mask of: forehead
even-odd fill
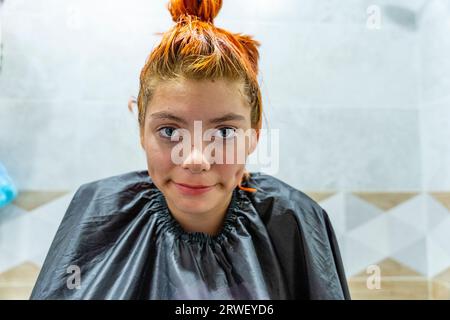
[[[225,80],[188,80],[166,81],[159,84],[156,88],[147,110],[147,114],[163,111],[168,111],[189,118],[201,119],[208,118],[231,112],[237,113],[249,118],[250,116],[250,108],[246,102],[243,92],[243,87],[242,82]]]

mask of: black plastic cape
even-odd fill
[[[242,186],[257,188],[256,194],[235,188],[220,233],[215,236],[197,232],[191,233],[185,232],[171,214],[162,193],[154,184],[146,171],[136,171],[84,184],[77,191],[70,204],[53,241],[32,293],[31,299],[350,299],[349,293],[336,238],[327,214],[319,205],[303,193],[274,177],[258,172],[251,173],[250,179]],[[78,288],[73,265],[79,268]]]

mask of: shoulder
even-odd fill
[[[90,197],[94,199],[104,198],[109,196],[113,196],[126,190],[128,191],[133,190],[137,191],[143,187],[149,187],[154,185],[146,170],[141,170],[139,171],[134,171],[121,174],[85,183],[79,187],[75,195],[82,195],[85,197]]]
[[[319,204],[303,192],[283,181],[271,175],[260,172],[252,172],[248,182],[249,186],[257,189],[256,193],[250,194],[250,198],[257,208],[259,213],[266,216],[265,219],[271,219],[266,215],[275,216],[282,216],[294,218],[299,221],[314,223],[320,223],[328,219],[327,213]]]
[[[76,192],[72,200],[68,211],[73,212],[83,212],[85,216],[90,216],[95,215],[97,216],[114,214],[124,210],[132,205],[135,206],[140,206],[150,199],[154,196],[156,187],[153,183],[146,170],[134,171],[104,178],[86,183],[81,185]]]
[[[298,274],[307,276],[298,281],[307,281],[308,285],[299,290],[295,289],[295,297],[307,297],[311,299],[341,299],[350,297],[337,241],[330,221],[327,212],[318,204],[304,193],[290,185],[272,176],[261,173],[253,173],[249,182],[258,191],[251,197],[258,208],[258,212],[264,221],[268,232],[280,259],[282,265],[287,266],[288,278],[293,279],[299,279]]]
[[[96,196],[106,196],[110,194],[116,193],[125,189],[135,188],[144,184],[153,184],[146,170],[142,170],[140,171],[134,171],[117,175],[112,176],[101,179],[95,180],[81,185],[78,190],[80,192],[87,193],[91,193]]]

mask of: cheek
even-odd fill
[[[210,157],[219,164],[230,164],[244,166],[246,162],[250,149],[250,141],[248,137],[244,137],[227,143],[221,143],[211,144],[212,148],[205,153],[212,156]]]
[[[236,187],[241,181],[244,172],[248,149],[247,141],[243,139],[239,143],[236,141],[226,146],[223,144],[218,144],[214,150],[215,159],[221,161],[221,162],[213,164],[213,169],[220,177],[225,189],[229,191]]]
[[[164,179],[164,176],[168,174],[170,170],[174,165],[171,159],[171,147],[167,145],[159,143],[153,139],[146,139],[145,146],[145,150],[147,162],[148,169],[150,176],[156,181],[154,182]]]
[[[225,187],[225,189],[230,190],[231,190],[236,187],[241,180],[245,167],[245,165],[241,164],[216,164],[215,169],[221,178]]]

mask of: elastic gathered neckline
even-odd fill
[[[236,187],[233,191],[230,203],[227,209],[221,229],[218,234],[212,235],[202,232],[189,232],[184,230],[178,221],[174,218],[169,209],[165,198],[162,192],[157,188],[157,199],[162,209],[160,212],[159,217],[166,230],[172,232],[176,238],[185,242],[190,243],[206,244],[213,245],[222,243],[230,232],[234,229],[238,218],[238,210],[242,208],[242,191]]]

